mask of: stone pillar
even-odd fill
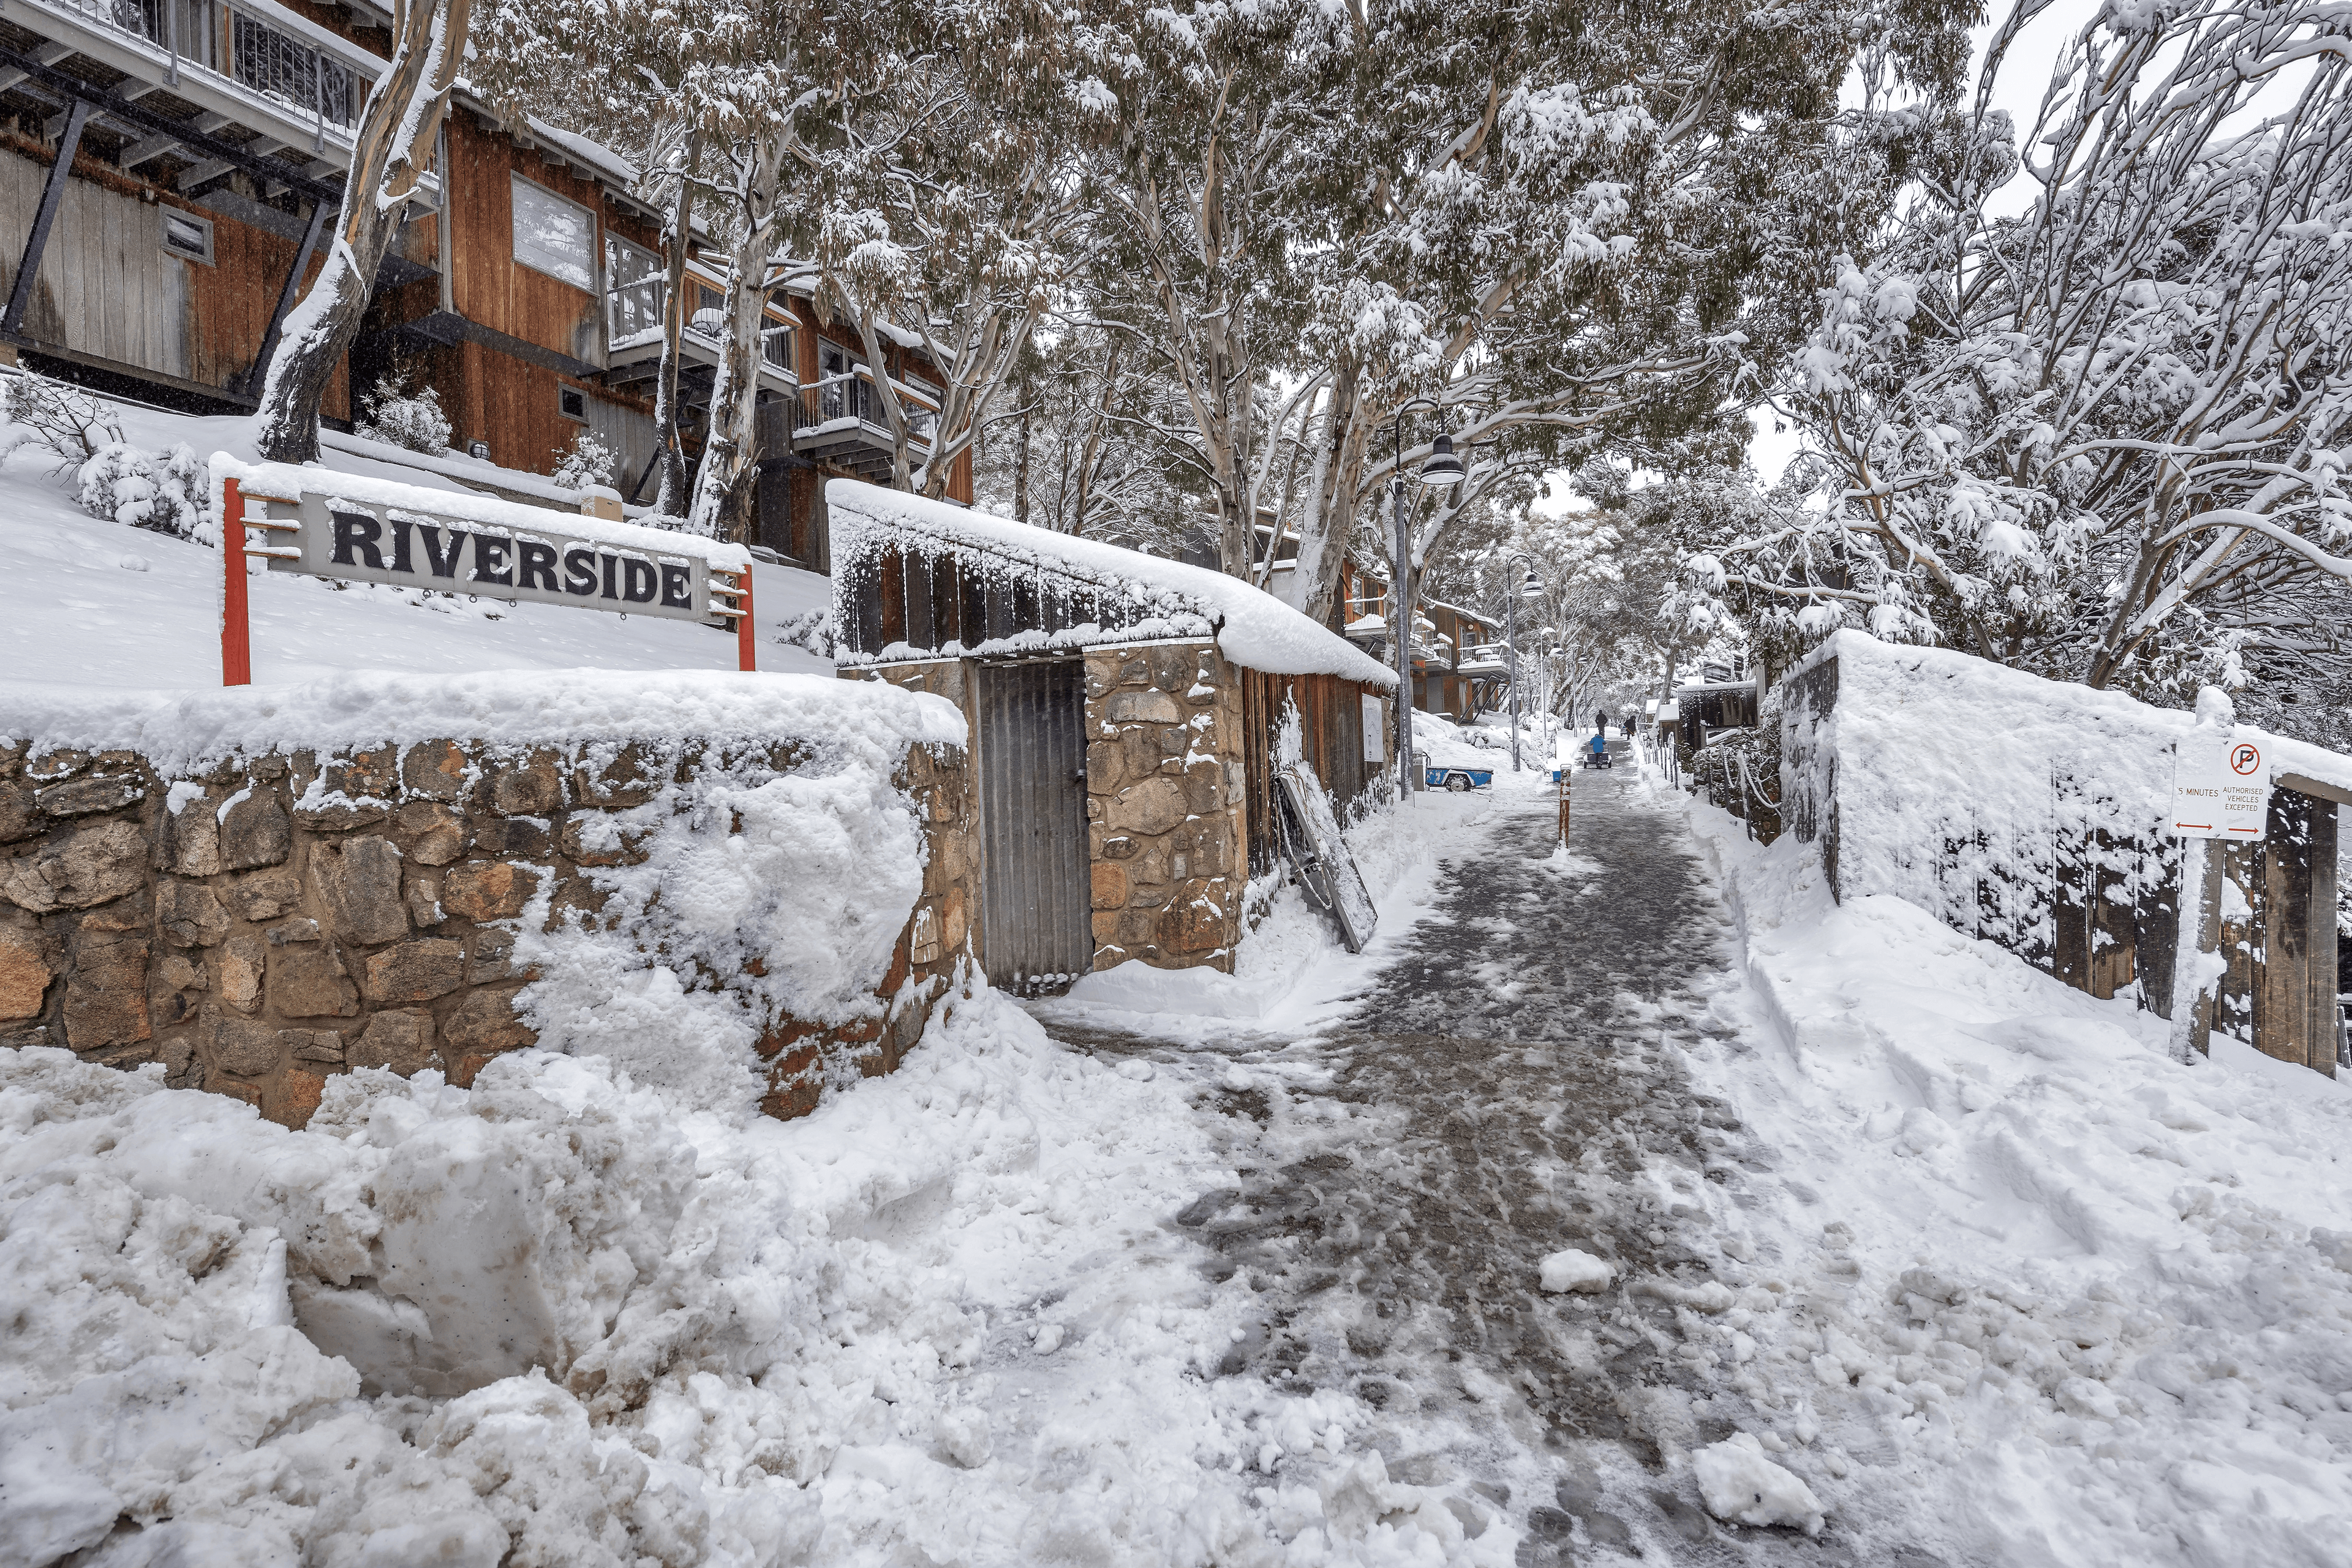
[[[1232,970],[1246,877],[1240,679],[1210,641],[1100,647],[1086,656],[1088,808],[1096,971],[1135,958],[1162,968],[1204,966]]]

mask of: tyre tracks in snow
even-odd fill
[[[1752,1205],[1746,1184],[1772,1166],[1729,1106],[1692,1085],[1679,1048],[1740,1027],[1734,932],[1679,824],[1620,773],[1579,779],[1570,861],[1547,861],[1553,828],[1549,795],[1500,802],[1473,843],[1443,859],[1429,909],[1345,1012],[1298,1038],[1234,1031],[1186,1047],[1047,1020],[1057,1037],[1097,1053],[1144,1056],[1196,1079],[1195,1102],[1226,1142],[1239,1184],[1201,1194],[1171,1220],[1202,1247],[1204,1272],[1254,1294],[1253,1323],[1217,1370],[1298,1392],[1340,1386],[1382,1413],[1389,1473],[1421,1485],[1465,1481],[1505,1510],[1526,1534],[1517,1560],[1527,1568],[1615,1562],[1939,1564],[1937,1556],[1846,1535],[1834,1513],[1822,1535],[1725,1526],[1705,1512],[1683,1455],[1755,1422],[1738,1299],[1753,1249],[1709,1222],[1709,1211]],[[1538,1288],[1540,1258],[1572,1247],[1608,1260],[1614,1279],[1597,1294],[1547,1294]]]

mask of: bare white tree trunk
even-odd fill
[[[740,491],[755,455],[757,403],[765,303],[770,286],[770,266],[781,240],[783,216],[778,199],[786,152],[784,133],[780,127],[753,135],[739,154],[739,195],[746,216],[730,249],[730,272],[724,307],[727,330],[713,386],[707,436],[687,531],[717,538],[735,525],[740,515]]]
[[[319,412],[334,371],[358,336],[376,274],[437,133],[466,51],[470,0],[394,0],[392,56],[371,89],[360,121],[334,239],[317,279],[289,316],[265,378],[258,413],[258,450],[267,460],[293,463],[314,461],[319,454]],[[449,265],[446,196],[441,242],[444,266]]]

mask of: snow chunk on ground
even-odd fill
[[[1605,1260],[1578,1249],[1569,1248],[1546,1256],[1539,1264],[1541,1289],[1548,1292],[1597,1292],[1605,1289],[1614,1276],[1614,1267]]]
[[[1815,1535],[1822,1529],[1825,1516],[1821,1504],[1801,1479],[1767,1458],[1756,1436],[1743,1432],[1694,1453],[1693,1467],[1706,1508],[1720,1519],[1752,1526],[1793,1526]]]

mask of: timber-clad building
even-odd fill
[[[321,263],[365,96],[390,49],[390,14],[365,0],[6,0],[0,28],[0,356],[113,394],[201,414],[247,412],[285,317]],[[651,500],[656,442],[651,414],[666,285],[657,213],[634,195],[638,171],[614,151],[532,119],[508,120],[461,90],[376,285],[361,339],[336,375],[322,411],[330,426],[348,430],[362,394],[395,369],[436,390],[457,447],[510,469],[549,473],[579,430],[592,430],[618,456],[614,483],[629,503]],[[781,292],[767,305],[751,540],[793,565],[829,569],[821,485],[827,475],[887,476],[891,439],[872,398],[872,367],[853,329],[823,321],[810,299]],[[683,386],[689,451],[697,448],[715,365],[725,273],[693,256]],[[882,368],[917,408],[939,393],[939,376],[918,352],[892,344]],[[970,500],[970,456],[950,475],[950,494]]]

